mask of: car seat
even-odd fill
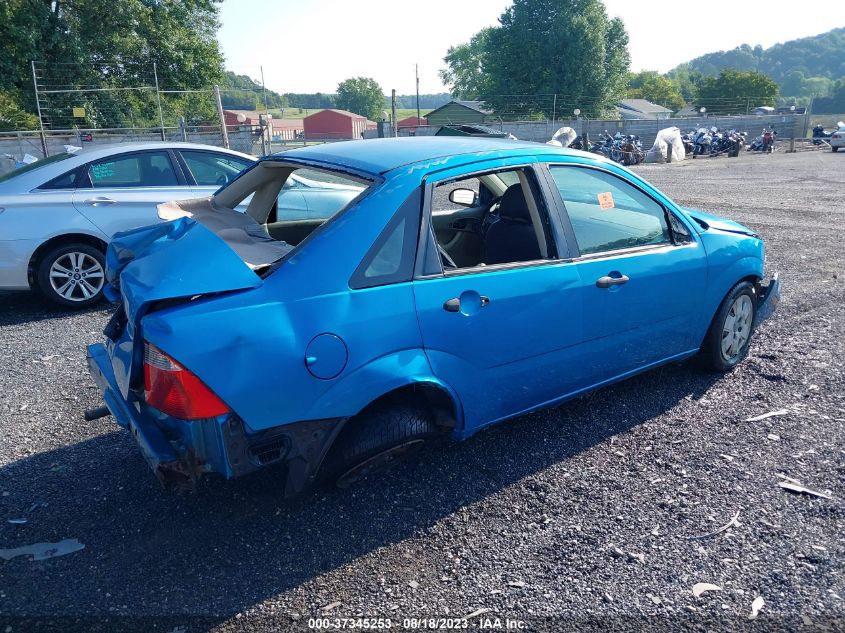
[[[503,263],[541,259],[541,253],[528,206],[520,183],[510,185],[503,195],[499,205],[498,220],[489,226],[485,238],[485,263],[489,265]]]

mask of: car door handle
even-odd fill
[[[85,200],[85,203],[95,206],[100,205],[108,205],[116,203],[116,200],[105,197],[96,197],[89,199]]]
[[[449,312],[460,312],[461,308],[461,303],[460,298],[456,297],[444,302],[443,309]],[[490,302],[490,298],[483,295],[479,297],[481,308],[486,307]]]
[[[596,286],[600,288],[608,288],[612,286],[625,284],[629,281],[629,277],[625,275],[621,275],[620,277],[616,277],[606,276],[600,277],[596,282]]]

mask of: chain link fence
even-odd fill
[[[349,138],[339,134],[306,135],[298,108],[267,109],[263,90],[213,87],[190,90],[174,90],[160,83],[157,67],[135,69],[128,80],[125,73],[118,82],[115,71],[106,65],[50,64],[32,62],[33,86],[39,118],[39,130],[0,132],[0,174],[14,167],[14,163],[27,155],[37,158],[66,150],[65,145],[80,147],[136,141],[188,141],[223,147],[258,156],[305,145]],[[559,127],[568,126],[595,139],[606,132],[638,135],[645,146],[651,146],[659,129],[676,125],[684,132],[700,127],[745,130],[753,139],[764,127],[777,130],[781,138],[806,138],[810,114],[752,115],[758,101],[754,97],[714,100],[684,110],[690,118],[622,118],[610,116],[595,118],[586,115],[599,112],[602,98],[579,94],[555,94],[551,95],[500,95],[482,100],[485,108],[493,107],[482,123],[523,140],[548,141]],[[399,135],[425,135],[435,133],[440,127],[399,128]],[[709,113],[727,111],[735,114],[715,116]],[[366,138],[379,135],[375,130],[367,130]],[[669,111],[656,116],[670,117]]]

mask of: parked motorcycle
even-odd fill
[[[830,144],[824,140],[829,138],[833,135],[833,131],[828,131],[820,124],[813,127],[812,134],[813,144],[817,145]]]
[[[764,153],[772,153],[777,135],[777,133],[774,129],[770,130],[763,130],[763,137]]]
[[[636,135],[626,135],[621,138],[620,147],[622,154],[622,164],[628,166],[639,164],[645,159],[645,155],[640,138]]]
[[[684,134],[681,137],[684,147],[686,156],[693,154],[694,150],[694,140],[696,132],[692,131]]]
[[[712,141],[712,132],[706,128],[702,127],[697,130],[694,140],[693,158],[701,156],[706,156],[710,154]]]

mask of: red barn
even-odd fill
[[[415,116],[410,116],[406,118],[398,121],[397,126],[399,128],[415,128],[419,126],[427,126],[428,124],[426,117],[420,117],[419,119]]]
[[[364,131],[375,125],[365,117],[345,110],[325,109],[308,116],[303,119],[304,134],[307,139],[361,139]]]

